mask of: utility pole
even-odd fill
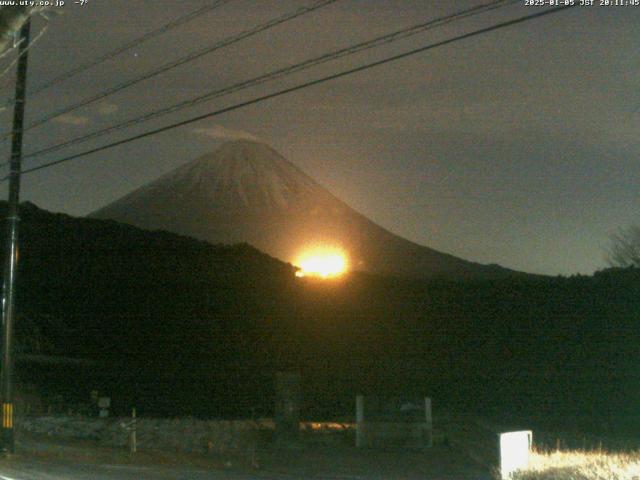
[[[8,49],[13,48],[12,43],[15,47],[15,37],[19,30],[29,18],[32,13],[36,11],[39,7],[19,6],[5,6],[0,8],[0,52],[3,52]]]
[[[3,349],[0,382],[0,391],[2,403],[2,424],[1,449],[6,453],[13,453],[15,449],[14,440],[13,401],[13,328],[15,317],[15,286],[18,256],[19,196],[20,190],[23,131],[28,51],[30,30],[30,20],[27,20],[20,29],[19,59],[17,65],[17,77],[15,91],[15,98],[9,180],[9,192],[7,210],[7,229],[2,304]]]

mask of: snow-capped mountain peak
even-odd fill
[[[302,208],[310,198],[318,196],[326,197],[328,192],[270,147],[262,143],[246,140],[240,140],[226,143],[213,153],[201,157],[165,175],[137,192],[135,197],[151,195],[169,190],[174,191],[179,198],[192,197],[209,204],[211,208],[229,211],[252,210],[260,211],[269,210],[287,210]]]

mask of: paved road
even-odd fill
[[[0,480],[145,480],[149,479],[162,480],[263,480],[271,479],[276,480],[295,478],[287,475],[272,475],[267,473],[255,475],[244,474],[230,471],[193,469],[186,467],[175,468],[160,466],[147,466],[125,465],[67,464],[59,462],[43,462],[16,458],[11,459],[5,459],[0,462]]]
[[[444,446],[436,446],[424,452],[382,451],[361,450],[347,447],[311,447],[300,450],[264,450],[259,461],[261,467],[258,471],[241,463],[224,468],[230,461],[222,459],[214,461],[208,457],[170,456],[140,451],[136,459],[131,459],[125,451],[106,449],[80,444],[66,444],[23,439],[19,454],[0,459],[0,480],[228,480],[291,480],[295,479],[334,480],[492,480],[492,475],[485,469],[479,467],[457,452]]]
[[[419,475],[414,474],[404,475],[383,473],[379,471],[366,473],[361,472],[349,474],[341,473],[332,474],[315,472],[279,473],[264,471],[252,473],[242,473],[229,470],[208,470],[184,467],[95,464],[89,463],[76,464],[59,462],[46,462],[17,458],[0,460],[0,480],[167,480],[287,480],[300,479],[323,480],[396,480],[403,479],[464,480],[489,480],[493,478],[485,472],[467,470],[455,472],[423,472]]]

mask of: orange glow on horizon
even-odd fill
[[[335,278],[340,276],[347,272],[347,259],[345,254],[340,250],[328,248],[316,248],[303,252],[294,263],[301,269],[296,272],[297,277],[317,277],[325,279]]]

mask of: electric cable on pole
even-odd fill
[[[73,68],[61,74],[30,90],[30,95],[33,96],[61,83],[85,71],[103,63],[156,37],[196,19],[207,13],[224,5],[233,0],[218,0],[213,3],[200,8],[187,14],[170,21],[158,28],[142,35],[129,42],[94,59]],[[0,107],[1,110],[14,104],[14,99],[7,99]]]
[[[0,391],[2,403],[2,451],[13,454],[15,447],[14,441],[13,400],[13,327],[15,319],[15,301],[16,291],[15,287],[17,270],[18,250],[19,202],[21,172],[22,148],[28,53],[31,20],[27,20],[20,30],[20,42],[16,84],[9,180],[9,194],[7,208],[7,227],[2,302],[3,344],[2,361],[0,379]]]
[[[25,169],[24,174],[35,172],[122,145],[213,117],[298,91],[393,62],[418,54],[463,40],[492,32],[504,28],[509,27],[549,15],[564,11],[574,7],[576,5],[568,5],[550,9],[516,18],[476,30],[447,39],[439,41],[398,54],[322,77],[250,99],[239,103],[190,118],[100,146],[36,166]],[[0,178],[0,182],[7,180],[8,176]]]
[[[319,0],[311,5],[298,8],[273,19],[263,24],[217,42],[213,45],[198,50],[176,60],[172,61],[144,74],[114,86],[91,97],[63,108],[34,121],[24,128],[29,130],[45,124],[54,119],[96,102],[151,78],[164,73],[216,51],[239,42],[257,34],[337,2],[339,0]],[[3,141],[10,136],[10,131],[5,134],[0,134],[0,141]]]
[[[510,5],[520,0],[498,0],[414,25],[343,48],[288,66],[271,71],[253,78],[236,83],[229,86],[214,90],[167,107],[147,113],[143,115],[64,141],[24,155],[25,160],[46,154],[118,131],[169,114],[215,99],[285,77],[338,59],[405,39],[434,28],[443,26],[456,21]]]

